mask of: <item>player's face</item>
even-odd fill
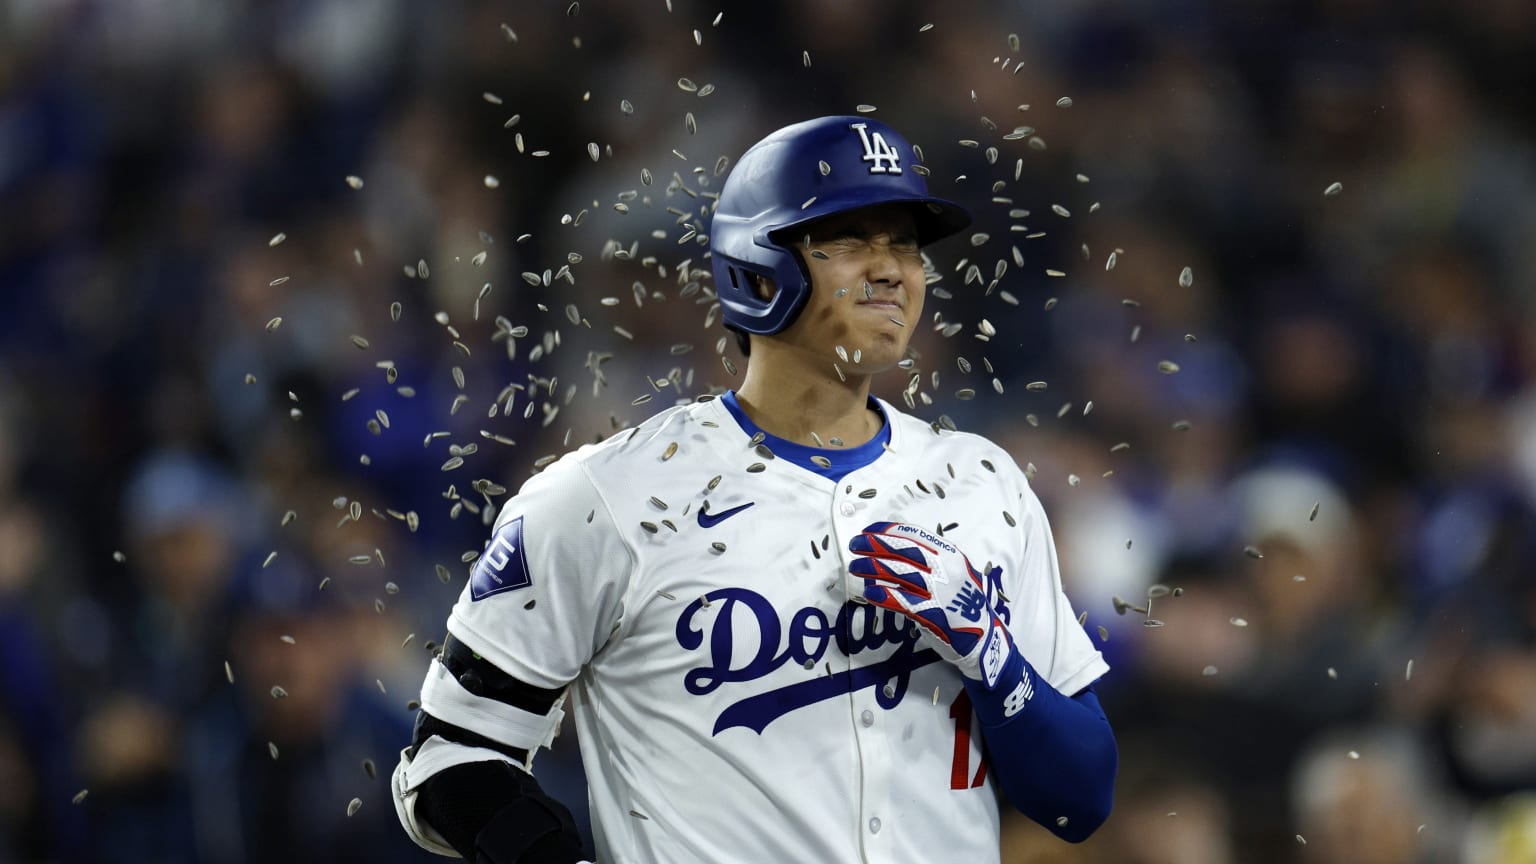
[[[903,357],[913,327],[920,321],[925,297],[925,277],[913,218],[906,206],[891,203],[830,216],[809,225],[795,243],[808,268],[812,289],[804,310],[782,335],[799,347],[837,363],[845,371],[869,374],[889,369]],[[846,361],[835,351],[838,345],[845,349]]]

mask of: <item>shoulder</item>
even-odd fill
[[[704,403],[694,402],[672,407],[659,412],[636,426],[617,432],[600,442],[585,445],[565,454],[526,481],[519,491],[519,496],[543,493],[594,495],[606,499],[619,491],[631,488],[650,472],[659,470],[686,446],[691,431],[703,421]]]
[[[1017,479],[1022,485],[1027,485],[1022,471],[1008,452],[990,439],[982,435],[952,428],[953,425],[940,420],[930,422],[900,410],[884,400],[880,400],[888,419],[893,427],[893,438],[900,438],[905,445],[921,452],[926,460],[942,459],[949,461],[961,459],[980,464],[983,469],[1007,479]]]
[[[527,481],[532,483],[553,477],[561,477],[572,471],[602,471],[614,466],[640,462],[648,455],[662,457],[664,450],[651,454],[646,448],[667,435],[680,433],[693,417],[697,403],[674,406],[657,413],[636,426],[621,430],[598,442],[584,445],[563,455]]]

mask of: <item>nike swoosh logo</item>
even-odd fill
[[[707,513],[702,507],[698,512],[698,524],[704,528],[709,528],[730,517],[752,506],[756,502],[750,502],[716,514]]]

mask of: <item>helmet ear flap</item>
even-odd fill
[[[809,294],[809,278],[803,260],[776,240],[765,237],[759,249],[772,250],[767,262],[747,260],[736,257],[727,258],[718,252],[713,255],[717,279],[716,290],[726,314],[726,323],[746,332],[764,334],[777,333],[791,324],[803,306]],[[766,291],[759,290],[764,283],[771,289]]]

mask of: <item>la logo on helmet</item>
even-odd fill
[[[872,174],[902,174],[899,164],[899,154],[886,142],[881,133],[877,131],[871,136],[867,130],[867,123],[850,124],[852,129],[856,130],[861,140],[864,150],[863,161],[873,163],[868,171]]]

